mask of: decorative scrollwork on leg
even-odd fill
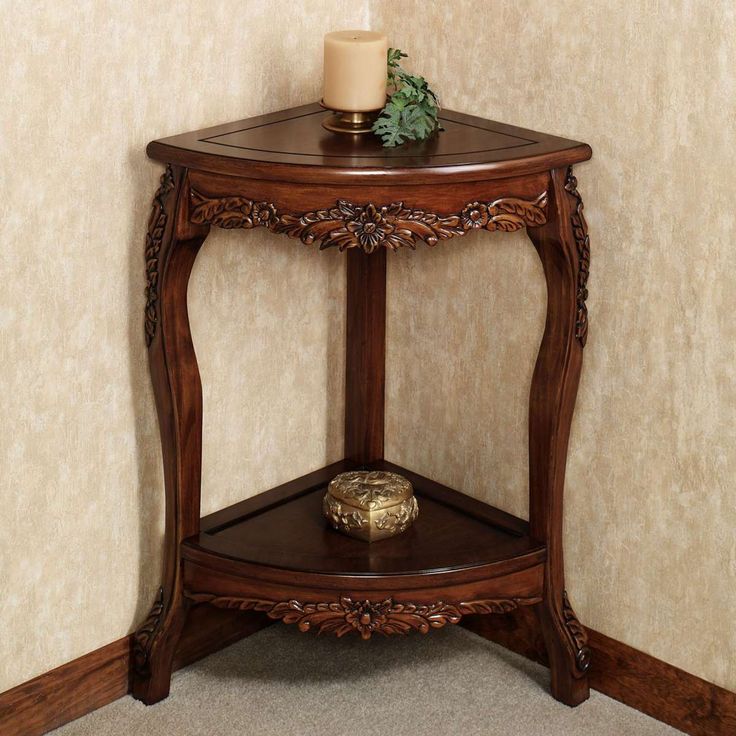
[[[133,636],[133,665],[137,674],[142,678],[147,678],[150,674],[150,654],[154,638],[161,626],[164,608],[163,595],[163,589],[160,588],[156,599],[148,616]]]
[[[176,186],[172,166],[168,164],[165,171],[161,176],[160,185],[154,197],[147,230],[145,249],[146,279],[145,334],[147,347],[151,345],[156,331],[158,320],[159,259],[159,255],[161,248],[169,215],[167,208],[168,193]]]
[[[573,169],[569,166],[564,189],[574,198],[576,204],[571,216],[571,223],[578,256],[577,295],[576,336],[582,346],[586,345],[588,330],[588,314],[586,302],[588,295],[587,285],[590,266],[590,244],[587,223],[583,213],[584,206],[582,198],[577,189],[577,180],[573,173]]]
[[[566,590],[563,595],[562,615],[565,628],[575,650],[575,663],[578,671],[581,675],[587,672],[589,668],[591,659],[591,653],[588,643],[587,633],[584,626],[579,621],[571,605]]]

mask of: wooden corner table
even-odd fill
[[[539,616],[549,656],[553,697],[573,706],[588,698],[589,647],[565,592],[562,529],[563,492],[568,440],[587,333],[586,286],[589,264],[589,240],[572,165],[590,158],[592,149],[584,144],[449,111],[441,113],[444,131],[428,141],[385,150],[374,136],[334,135],[320,125],[328,112],[314,104],[152,142],[147,149],[149,156],[167,165],[154,200],[146,242],[147,295],[145,329],[162,442],[166,498],[165,565],[161,594],[134,638],[134,696],[150,704],[168,695],[174,653],[188,613],[195,603],[262,612],[306,632],[403,634],[458,623],[464,615],[501,613],[531,605]],[[477,230],[513,231],[525,228],[541,259],[548,289],[546,326],[532,380],[529,417],[530,517],[526,522],[384,460],[386,252],[401,247],[436,246]],[[298,239],[306,246],[344,250],[347,260],[347,314],[344,460],[200,519],[202,388],[187,315],[187,285],[193,263],[212,226],[249,229],[260,227]],[[355,468],[390,469],[410,478],[420,502],[420,517],[405,534],[372,544],[339,535],[321,517],[320,506],[327,483],[336,473]]]

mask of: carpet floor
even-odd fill
[[[458,627],[448,627],[430,634],[388,639],[376,637],[366,643],[356,637],[338,639],[301,634],[292,627],[274,625],[175,674],[169,699],[149,708],[127,696],[53,732],[57,736],[374,736],[409,734],[481,736],[519,735],[528,736],[662,736],[681,733],[594,691],[583,705],[571,710],[548,696],[548,670]]]

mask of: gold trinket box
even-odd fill
[[[410,526],[418,516],[418,506],[411,483],[401,475],[384,471],[353,471],[340,474],[331,481],[323,501],[323,513],[334,529],[352,537],[371,542],[400,534]]]

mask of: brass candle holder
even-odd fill
[[[325,118],[322,122],[322,126],[326,129],[332,132],[348,134],[364,134],[372,132],[372,127],[383,108],[367,111],[341,111],[333,110],[325,105],[323,101],[320,101],[320,105],[327,110],[331,110],[333,114]]]

